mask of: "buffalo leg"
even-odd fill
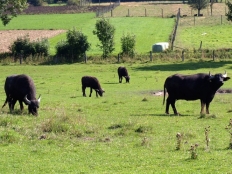
[[[95,89],[96,93],[96,97],[98,97],[98,91],[96,90]]]
[[[92,92],[92,88],[90,86],[90,93],[89,97],[91,97]]]
[[[120,76],[119,77],[119,83],[122,83],[122,78],[124,77]]]
[[[205,102],[201,100],[201,112],[199,113],[203,114],[204,112]]]
[[[83,96],[86,97],[85,91],[86,87],[84,86],[82,86],[82,88]]]
[[[166,103],[166,114],[169,114],[169,108],[170,104],[171,104],[173,111],[175,115],[178,115],[178,113],[175,106],[175,99],[174,99],[169,96],[168,97]]]
[[[22,101],[19,101],[21,112],[24,108]]]
[[[10,103],[9,101],[10,112],[12,112],[14,109],[15,104],[17,100],[16,99],[12,99]]]
[[[207,102],[206,105],[206,114],[209,114],[209,107],[210,103]]]

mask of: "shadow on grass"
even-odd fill
[[[223,61],[219,62],[207,61],[201,61],[197,62],[187,62],[175,63],[165,64],[155,65],[151,65],[140,67],[135,68],[135,70],[146,71],[155,70],[160,71],[158,70],[167,71],[173,71],[190,70],[195,70],[203,68],[217,68],[222,67],[226,64],[232,64],[232,61]],[[212,72],[213,74],[216,73],[220,73],[218,72]],[[207,72],[200,72],[203,73],[209,73]],[[229,68],[232,69],[232,66]]]

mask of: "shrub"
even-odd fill
[[[135,53],[135,45],[136,41],[135,39],[135,35],[132,35],[128,33],[127,35],[124,35],[124,33],[121,39],[121,43],[122,55],[125,55],[123,54],[130,56],[128,57],[133,57]]]
[[[90,43],[88,43],[87,38],[81,31],[76,31],[75,28],[72,30],[68,30],[66,34],[67,40],[68,41],[60,41],[56,46],[56,55],[59,57],[64,57],[69,61],[74,61],[79,59],[83,57],[84,56],[86,51],[90,49]]]
[[[37,57],[48,56],[49,44],[48,40],[45,38],[39,39],[35,41],[31,42],[30,41],[29,35],[26,35],[22,37],[18,37],[9,48],[11,52],[15,58],[16,59],[20,58],[21,56],[25,61],[25,59],[31,55],[33,56],[31,57],[39,56]]]
[[[109,55],[113,52],[115,48],[114,47],[114,36],[115,30],[114,26],[109,23],[109,20],[104,19],[106,18],[102,18],[98,20],[97,21],[95,25],[95,29],[93,32],[94,35],[97,35],[98,38],[101,43],[101,45],[96,45],[102,49],[103,51],[102,57],[105,58],[109,57]]]
[[[79,5],[80,1],[78,0],[68,0],[67,3],[67,5]]]

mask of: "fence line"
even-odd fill
[[[118,6],[120,6],[120,0],[116,0],[118,1],[114,2],[108,6],[102,8],[97,10],[99,11],[96,12],[96,17],[103,16],[105,12],[106,13],[109,12],[116,8]]]

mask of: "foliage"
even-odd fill
[[[28,2],[29,3],[35,6],[42,6],[43,4],[43,0],[27,0]]]
[[[0,3],[0,17],[4,26],[5,26],[9,23],[12,18],[18,16],[16,15],[20,13],[20,12],[27,7],[27,0],[1,0]]]
[[[79,5],[80,1],[78,0],[68,0],[67,3],[67,5]]]
[[[33,57],[37,56],[39,57],[44,56],[48,56],[49,46],[48,40],[46,38],[42,38],[40,41],[39,39],[35,41],[30,42],[30,39],[28,35],[26,35],[22,37],[18,37],[9,48],[12,54],[14,55],[15,59],[21,58],[21,57],[25,60],[27,57],[31,55]]]
[[[121,47],[122,53],[123,55],[127,55],[131,57],[133,57],[135,54],[135,45],[136,41],[135,39],[135,35],[130,35],[132,34],[127,33],[127,35],[122,34],[124,35],[121,38]]]
[[[97,20],[95,25],[95,29],[97,30],[93,30],[93,34],[96,35],[101,43],[101,45],[98,45],[103,51],[102,57],[105,58],[106,58],[113,52],[115,48],[114,47],[114,41],[115,27],[111,24],[108,22],[110,21],[104,18],[100,18],[102,19]]]
[[[227,16],[227,20],[230,21],[232,21],[232,3],[229,1],[227,1],[226,4],[228,7],[228,13],[224,14]]]
[[[87,38],[81,31],[77,31],[74,27],[72,30],[68,30],[66,34],[66,37],[67,41],[59,41],[56,47],[56,55],[59,57],[64,57],[67,59],[65,60],[73,61],[77,60],[83,57],[85,54],[90,48],[90,43],[88,43]]]
[[[189,6],[193,9],[198,10],[198,17],[200,15],[200,11],[203,9],[205,9],[208,5],[208,0],[188,0],[188,2]]]

